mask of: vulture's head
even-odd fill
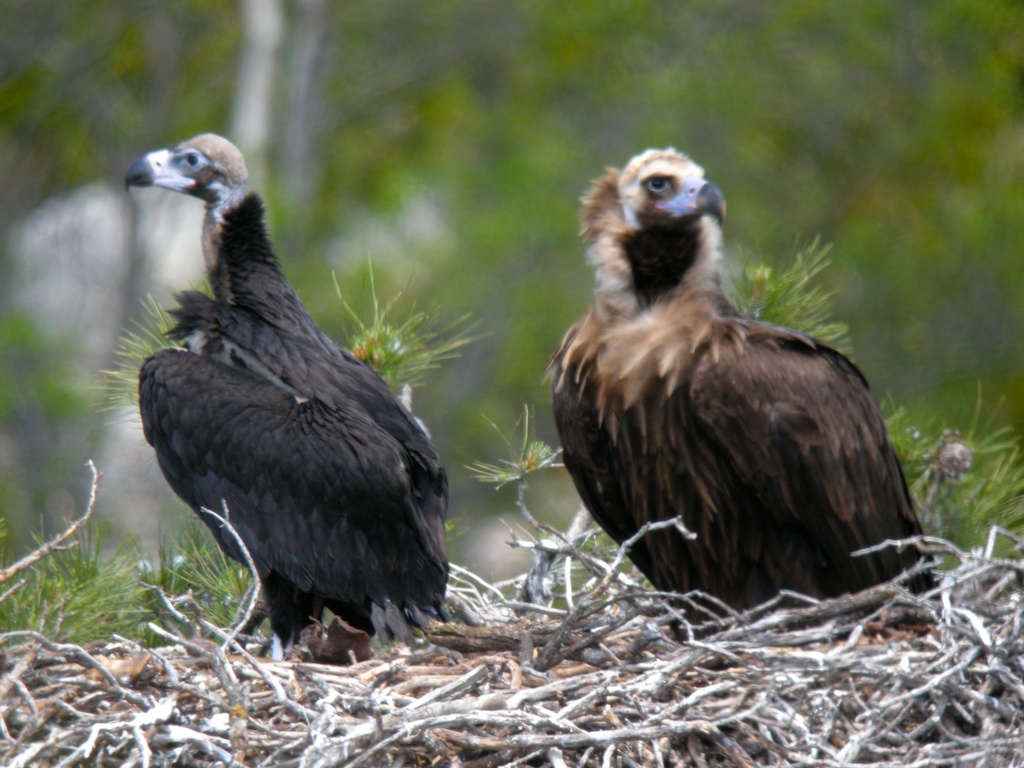
[[[675,150],[648,150],[631,160],[617,180],[618,195],[625,219],[633,229],[676,228],[692,224],[701,217],[710,216],[721,226],[725,213],[725,201],[718,187],[705,179],[703,168]]]
[[[126,186],[157,186],[188,194],[204,200],[210,208],[218,208],[229,202],[240,200],[244,192],[248,171],[241,151],[229,141],[215,134],[203,134],[166,149],[157,150],[140,158],[131,165],[126,176]]]
[[[583,201],[583,235],[589,245],[589,258],[597,269],[598,293],[624,308],[647,306],[684,284],[696,287],[709,280],[717,287],[720,267],[721,229],[725,213],[725,200],[718,187],[705,179],[703,168],[675,149],[656,150],[651,149],[633,158],[622,171],[610,168],[605,176],[595,182]]]

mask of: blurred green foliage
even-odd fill
[[[986,414],[980,408],[963,433],[941,428],[935,420],[913,424],[904,409],[891,408],[888,420],[889,431],[901,460],[913,496],[918,502],[918,512],[926,533],[945,537],[967,548],[985,546],[991,526],[996,525],[1019,533],[1024,531],[1024,463],[1020,454],[1019,437],[1009,427],[994,427],[991,413]],[[950,459],[949,449],[959,450]]]
[[[344,342],[348,322],[327,276],[335,271],[349,301],[369,292],[368,257],[373,260],[378,296],[407,293],[443,310],[442,325],[470,314],[485,338],[427,377],[416,398],[416,413],[428,423],[452,476],[452,513],[470,524],[509,499],[484,492],[462,467],[493,454],[489,421],[512,424],[524,402],[534,404],[537,437],[555,444],[543,374],[548,356],[591,296],[592,279],[576,231],[577,199],[606,165],[621,166],[646,146],[673,145],[692,154],[727,196],[726,253],[735,275],[767,253],[780,272],[799,242],[832,242],[832,267],[820,277],[879,401],[891,395],[912,422],[969,432],[975,412],[999,414],[994,427],[1024,428],[1024,290],[1019,257],[1024,232],[1024,5],[1014,0],[850,3],[720,1],[547,4],[537,2],[413,4],[405,0],[375,3],[282,2],[286,27],[276,65],[270,145],[257,162],[274,238],[288,275],[328,334]],[[237,3],[17,0],[0,8],[0,169],[4,235],[45,198],[98,178],[119,186],[127,165],[139,154],[205,130],[230,132],[246,36]],[[47,425],[32,460],[16,460],[0,449],[0,507],[50,515],[51,497],[31,489],[64,486],[102,432],[62,372],[68,347],[39,333],[28,362],[5,336],[0,379],[0,437],[17,449],[40,421],[24,414],[46,412]],[[55,401],[69,410],[61,417],[84,437],[58,438]],[[12,287],[0,287],[0,324],[7,325]],[[316,62],[303,81],[297,62],[312,51]],[[311,8],[320,14],[317,24],[302,26]],[[552,480],[565,494],[569,479]]]

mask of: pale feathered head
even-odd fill
[[[226,202],[239,200],[243,195],[248,174],[244,158],[240,150],[228,140],[214,134],[202,134],[168,148],[150,152],[133,163],[126,175],[126,186],[157,186],[184,193],[204,200],[211,206],[220,207]]]

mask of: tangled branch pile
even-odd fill
[[[125,639],[92,648],[53,642],[37,633],[0,634],[3,674],[0,684],[0,763],[9,766],[301,766],[498,765],[613,766],[811,765],[994,766],[1024,765],[1024,606],[1020,589],[1023,561],[960,551],[932,538],[923,544],[957,563],[934,594],[921,599],[892,584],[820,603],[788,594],[739,616],[698,595],[685,601],[640,588],[604,562],[605,575],[571,598],[568,610],[523,606],[459,568],[452,585],[453,608],[477,626],[455,622],[437,626],[424,650],[393,648],[352,666],[260,661],[237,642],[183,639],[164,648],[145,648]]]

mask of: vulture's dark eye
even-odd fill
[[[185,161],[188,166],[193,168],[199,165],[200,161],[200,157],[198,153],[190,152],[185,155]]]
[[[644,183],[647,189],[653,193],[659,194],[670,188],[671,184],[668,177],[660,176],[655,176],[646,180]]]

